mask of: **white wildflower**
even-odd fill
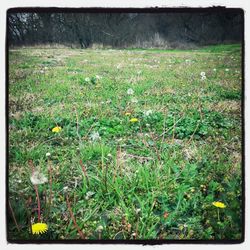
[[[98,132],[93,132],[90,136],[91,140],[94,141],[100,140],[101,138]]]
[[[145,117],[146,116],[150,116],[153,112],[152,110],[148,110],[144,112]]]
[[[44,70],[40,70],[40,73],[43,74],[44,72]]]
[[[95,194],[95,192],[89,191],[86,193],[85,199],[88,200]]]
[[[89,82],[90,80],[89,76],[88,78],[87,76],[85,79],[86,82]]]
[[[137,209],[136,210],[136,214],[140,213],[141,209],[139,208]]]
[[[52,155],[49,153],[50,152],[46,153],[46,157],[50,157]]]
[[[33,185],[43,184],[47,182],[49,180],[43,175],[44,174],[38,171],[33,171],[35,172],[31,175],[30,179]]]
[[[213,71],[216,71],[218,69],[214,68]]]
[[[202,81],[206,79],[206,73],[205,72],[201,72],[200,74],[201,78]]]
[[[96,74],[96,79],[99,80],[101,79],[101,76],[97,75]]]
[[[129,95],[133,95],[134,93],[134,92],[132,88],[129,88],[127,91],[128,96]]]
[[[64,186],[66,187],[63,187],[63,191],[67,191],[68,190],[68,186]]]
[[[227,72],[230,70],[227,68],[224,70]]]
[[[109,153],[107,156],[110,157],[112,157],[112,154]]]

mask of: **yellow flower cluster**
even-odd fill
[[[61,131],[63,129],[59,126],[57,126],[53,128],[52,131],[52,132],[57,133]]]
[[[130,121],[131,122],[133,123],[138,122],[138,119],[136,118],[131,118]]]
[[[223,203],[218,201],[216,202],[211,203],[216,207],[220,208],[224,208],[227,206]]]
[[[42,234],[47,232],[48,228],[47,224],[45,223],[34,223],[36,224],[32,224],[32,234]]]

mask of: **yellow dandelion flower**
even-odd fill
[[[125,115],[128,116],[132,114],[130,112],[126,112]]]
[[[218,201],[216,202],[211,203],[216,207],[220,208],[224,208],[227,206],[223,203]]]
[[[61,131],[63,129],[59,126],[57,126],[53,128],[52,131],[53,132],[57,133]]]
[[[47,224],[45,223],[34,223],[36,224],[32,224],[32,234],[42,234],[47,232],[48,228]]]
[[[138,122],[138,119],[136,118],[131,118],[130,121],[131,122],[133,123]]]

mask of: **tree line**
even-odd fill
[[[10,12],[7,14],[8,40],[10,46],[26,46],[50,44],[49,45],[57,44],[74,47],[85,48],[96,46],[117,48],[132,47],[181,47],[189,44],[198,45],[203,45],[234,42],[240,42],[242,38],[243,14],[239,11],[194,12],[150,13],[88,13],[26,12]]]

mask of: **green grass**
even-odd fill
[[[38,49],[30,48],[9,50],[9,94],[9,201],[13,210],[9,217],[8,226],[8,239],[81,239],[70,213],[71,208],[77,224],[86,239],[167,239],[171,240],[194,239],[208,240],[217,239],[238,239],[242,238],[241,141],[241,47],[237,45],[222,45],[192,50],[170,51],[156,50],[112,50]],[[37,199],[30,179],[31,173],[30,162],[49,179],[47,183],[38,185],[41,208],[42,221],[48,224],[48,232],[39,236],[32,235],[29,228],[30,221],[37,222]],[[227,207],[220,210],[211,204],[215,201],[222,201]],[[53,133],[52,129],[58,125],[63,129],[58,133]],[[202,82],[200,72],[206,72],[206,79]],[[93,141],[93,136],[98,131],[100,138]],[[126,94],[129,88],[133,89],[134,95]],[[139,122],[131,123],[130,118],[137,118]],[[87,176],[86,176],[79,161],[83,163]],[[70,200],[70,208],[66,201],[66,196]],[[14,224],[13,214],[18,223]],[[47,158],[46,153],[52,154]]]

